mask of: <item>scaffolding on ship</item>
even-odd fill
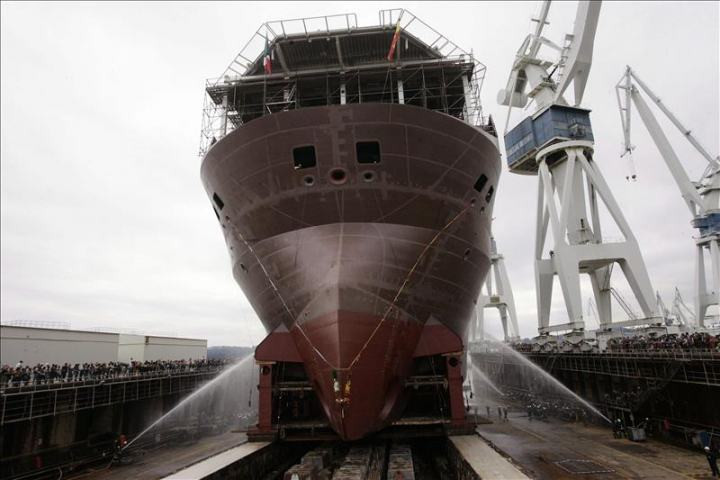
[[[234,129],[256,118],[281,111],[322,105],[360,103],[396,103],[414,105],[448,114],[475,126],[485,126],[479,95],[487,68],[467,52],[405,9],[380,10],[378,26],[358,27],[356,14],[342,14],[290,20],[272,21],[263,23],[220,76],[206,81],[199,155],[204,155],[212,144]],[[388,53],[392,43],[397,45],[392,55]],[[266,69],[265,60],[268,55],[270,64]]]

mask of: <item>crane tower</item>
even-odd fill
[[[471,326],[471,340],[484,339],[484,309],[495,308],[499,311],[505,341],[518,340],[520,336],[518,327],[516,309],[512,290],[502,254],[498,253],[495,239],[491,237],[491,267],[484,284],[485,292],[481,291],[477,305],[477,317]]]
[[[585,326],[583,315],[580,282],[580,273],[589,275],[598,312],[600,327],[606,329],[613,325],[638,325],[658,322],[654,292],[636,239],[594,159],[594,140],[589,111],[580,107],[592,63],[593,44],[600,10],[600,2],[579,1],[573,35],[567,35],[562,47],[542,36],[551,2],[544,1],[534,32],[526,37],[517,54],[505,89],[499,92],[498,103],[508,106],[508,117],[505,128],[505,144],[509,170],[514,173],[539,176],[536,217],[535,268],[539,334],[544,335],[554,331],[571,331],[582,337]],[[643,315],[623,322],[612,322],[610,276],[615,263],[620,266],[642,311]],[[553,282],[558,276],[569,318],[569,323],[550,326],[549,321]],[[611,242],[603,237],[599,213],[600,202],[604,203],[611,217],[624,237],[622,241]],[[536,112],[508,131],[511,108],[524,108],[530,100],[536,103]],[[545,60],[538,55],[542,47],[554,50],[560,56],[557,62]],[[574,87],[574,104],[570,105],[564,96],[571,82]],[[548,256],[544,254],[549,230],[552,236]]]
[[[616,88],[617,98],[620,110],[624,136],[624,155],[631,154],[635,147],[631,143],[631,108],[633,103],[679,188],[692,216],[692,225],[699,231],[695,240],[696,245],[694,302],[695,306],[694,321],[697,326],[703,327],[708,306],[720,304],[720,158],[711,156],[708,152],[647,85],[628,65]],[[695,182],[691,181],[687,173],[655,117],[641,94],[641,90],[650,98],[684,136],[707,163],[706,167],[700,179]],[[709,254],[712,277],[712,284],[708,282],[705,265],[706,253]]]

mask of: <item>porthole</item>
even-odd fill
[[[311,168],[316,166],[316,156],[315,147],[312,145],[305,146],[299,147],[293,149],[293,155],[294,167],[297,171],[297,169],[302,169]]]
[[[371,171],[365,171],[364,173],[363,171],[362,177],[365,182],[373,182],[375,178],[375,173]]]
[[[335,168],[330,171],[329,177],[331,182],[338,185],[343,184],[347,181],[347,174],[345,170],[341,168]]]
[[[221,210],[222,210],[224,206],[224,203],[217,193],[213,193],[213,197],[212,197],[214,202],[220,211]]]
[[[315,181],[313,176],[309,175],[308,175],[304,177],[303,180],[304,185],[309,187],[310,186],[314,185],[314,183]]]
[[[474,185],[474,189],[479,192],[481,192],[485,186],[488,180],[486,176],[487,175],[481,174],[477,180]]]
[[[379,163],[381,158],[379,141],[367,141],[365,142],[360,142],[356,143],[356,154],[358,163],[363,164],[375,164]]]
[[[494,187],[491,186],[488,190],[485,199],[486,202],[490,202],[491,199],[494,192]]]

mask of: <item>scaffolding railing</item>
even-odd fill
[[[340,14],[284,20],[269,21],[262,24],[236,56],[220,77],[214,79],[212,85],[216,85],[221,81],[233,81],[248,73],[260,58],[264,51],[266,43],[271,43],[279,37],[285,38],[291,35],[304,34],[306,37],[320,33],[330,34],[330,32],[351,31],[357,27],[357,16],[353,13]]]
[[[386,27],[400,27],[401,31],[411,35],[418,39],[445,58],[450,59],[454,57],[458,57],[474,65],[472,78],[469,85],[471,90],[469,97],[471,104],[467,106],[468,123],[478,126],[484,123],[480,94],[484,81],[487,67],[475,58],[472,51],[467,52],[443,35],[406,9],[386,9],[379,12],[379,24]]]
[[[273,96],[271,87],[287,83],[289,87],[283,87],[281,91],[294,92],[291,99],[287,94],[280,100],[263,96],[261,103],[243,104],[244,109],[253,108],[259,113],[251,118],[300,107],[294,96],[296,85],[287,72],[280,74],[257,75],[256,71],[266,46],[276,40],[294,36],[341,35],[358,29],[356,14],[341,14],[336,15],[266,22],[259,28],[236,56],[220,77],[207,79],[204,98],[199,155],[204,155],[215,142],[244,122],[242,114],[232,111],[233,106],[218,96],[217,92],[250,78],[264,82],[266,95]],[[469,78],[456,78],[464,83],[462,97],[454,101],[462,111],[454,114],[473,126],[485,125],[480,96],[487,67],[477,60],[472,53],[465,51],[404,8],[379,11],[379,26],[384,30],[400,27],[406,39],[411,38],[437,54],[437,58],[379,62],[372,64],[347,67],[343,73],[347,75],[360,75],[367,71],[377,74],[387,70],[388,77],[401,66],[404,73],[409,68],[430,68],[434,65],[464,65],[463,74]],[[399,96],[391,94],[388,100],[382,92],[370,102],[399,103]],[[407,89],[404,103],[411,103],[413,92]],[[319,75],[341,74],[324,70],[313,73]],[[330,92],[326,104],[332,104],[330,97],[339,92]],[[455,105],[445,106],[445,113],[449,113]],[[306,77],[314,72],[300,71]],[[373,94],[364,90],[363,97]],[[294,79],[298,72],[291,72]],[[346,103],[354,103],[351,98]]]

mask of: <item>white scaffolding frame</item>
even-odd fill
[[[379,11],[379,25],[358,28],[356,15],[351,13],[325,16],[265,22],[258,29],[220,76],[207,80],[204,99],[199,154],[204,155],[211,145],[239,125],[228,121],[228,100],[215,98],[209,92],[250,81],[263,81],[269,85],[279,82],[290,82],[302,76],[329,74],[327,69],[306,69],[295,71],[288,69],[281,51],[277,52],[281,70],[263,75],[257,75],[257,68],[267,44],[293,37],[309,39],[316,37],[326,38],[360,34],[375,29],[391,30],[400,26],[403,35],[428,47],[438,57],[425,60],[401,59],[399,53],[392,61],[352,66],[343,65],[340,43],[336,42],[341,65],[337,73],[351,76],[386,70],[399,75],[400,72],[446,65],[468,65],[468,78],[462,78],[464,93],[463,120],[477,127],[484,124],[480,94],[485,76],[486,66],[474,58],[473,54],[467,52],[405,9],[392,9]],[[407,88],[401,92],[404,83],[400,78],[397,95],[393,95],[391,101],[395,103],[407,103],[410,98]],[[263,114],[273,113],[273,109],[262,107]]]

